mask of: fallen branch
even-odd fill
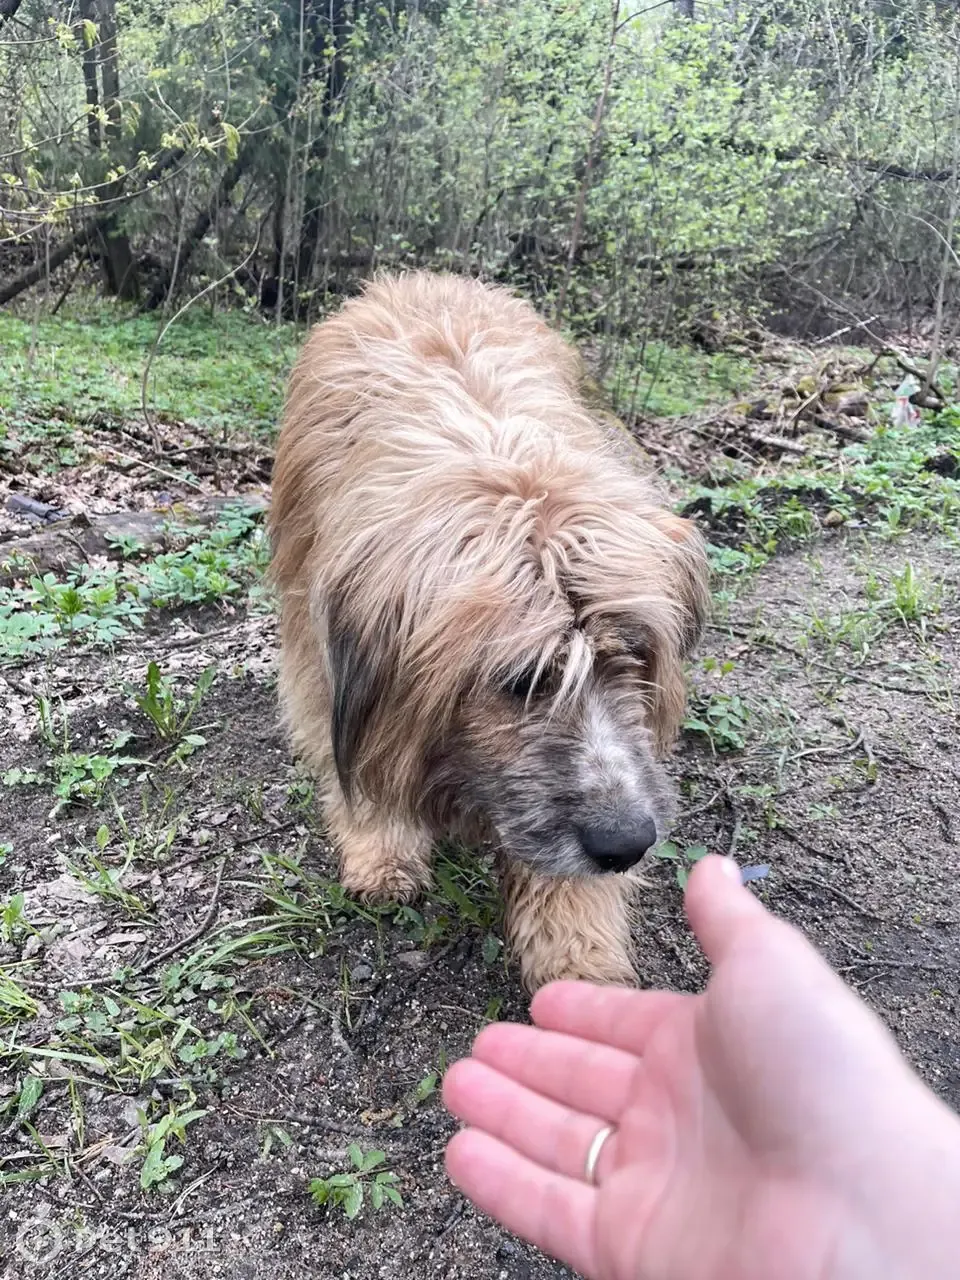
[[[187,936],[174,942],[155,955],[147,959],[133,971],[132,978],[142,976],[170,958],[179,951],[191,945],[205,933],[212,923],[218,910],[220,892],[227,859],[225,856],[221,861],[210,903],[199,925]]]
[[[80,560],[98,555],[113,558],[121,556],[115,541],[134,539],[146,549],[162,547],[169,525],[203,528],[214,524],[226,509],[237,506],[258,512],[266,510],[268,500],[259,493],[205,498],[188,506],[181,504],[140,512],[122,512],[91,516],[79,515],[52,524],[35,534],[0,542],[0,582],[11,582],[23,572],[14,566],[27,562],[32,573],[63,572],[75,567]]]
[[[77,231],[46,253],[39,253],[37,261],[17,278],[0,288],[0,306],[4,305],[47,277],[105,230],[117,214],[112,208],[109,213],[102,213],[83,223]],[[175,164],[184,154],[182,147],[167,150],[144,175],[137,191],[128,193],[124,199],[134,199],[145,192],[164,172]]]
[[[861,443],[866,443],[870,441],[871,437],[870,433],[858,427],[832,419],[821,414],[812,414],[812,422],[816,427],[834,434],[841,438]]]
[[[870,376],[882,358],[892,358],[899,368],[905,373],[913,377],[923,386],[927,381],[927,374],[923,372],[897,349],[889,347],[885,347],[878,351],[869,364],[859,371],[859,377]],[[927,394],[932,396],[940,403],[933,405],[925,403],[920,407],[936,408],[946,404],[946,397],[932,381],[927,389]],[[917,403],[916,397],[922,393],[916,392],[910,398],[912,403]]]
[[[797,455],[805,455],[807,451],[806,447],[801,443],[778,436],[765,435],[760,433],[747,433],[747,437],[753,444],[774,448]]]

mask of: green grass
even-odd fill
[[[933,471],[926,463],[941,449],[955,447],[960,436],[960,413],[950,408],[909,428],[879,426],[868,443],[858,444],[772,472],[756,473],[735,464],[712,484],[688,485],[689,506],[710,525],[715,541],[733,544],[718,567],[727,572],[736,572],[736,553],[755,557],[774,554],[781,546],[796,546],[818,538],[826,527],[841,526],[868,528],[872,536],[889,541],[910,530],[924,528],[942,532],[956,540],[960,535],[960,479]]]
[[[641,349],[628,348],[618,362],[615,372],[605,379],[605,388],[621,412],[628,417],[637,414],[669,417],[689,414],[711,403],[720,403],[745,394],[756,375],[756,365],[747,358],[725,352],[710,355],[685,347],[674,347],[651,342]]]
[[[213,603],[243,595],[257,608],[267,600],[261,582],[268,558],[268,542],[257,515],[243,509],[243,499],[238,499],[236,509],[225,511],[216,525],[202,534],[187,533],[188,542],[177,550],[165,551],[141,561],[132,559],[103,568],[87,565],[60,577],[52,573],[29,576],[25,583],[0,587],[0,667],[69,646],[108,647],[142,626],[149,610]],[[178,534],[171,525],[171,538]]]
[[[309,1182],[308,1191],[315,1204],[341,1208],[348,1219],[353,1219],[362,1212],[366,1201],[375,1212],[389,1202],[402,1209],[404,1203],[395,1185],[399,1180],[396,1174],[381,1168],[387,1157],[382,1151],[363,1152],[356,1144],[351,1144],[348,1153],[352,1167],[349,1171],[324,1178],[314,1178]]]
[[[101,303],[90,314],[41,318],[35,325],[0,311],[0,443],[32,420],[52,418],[77,422],[96,414],[125,419],[141,418],[141,378],[161,323],[155,317],[136,317]],[[285,380],[303,335],[296,327],[271,325],[234,311],[214,315],[198,310],[181,317],[166,333],[150,371],[148,406],[154,413],[221,432],[273,432],[277,425]]]

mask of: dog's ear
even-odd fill
[[[685,607],[685,617],[680,649],[681,657],[687,657],[702,635],[708,613],[710,600],[709,585],[709,565],[703,536],[693,521],[665,511],[657,516],[656,523],[661,532],[677,546],[676,565],[680,578],[679,585]]]
[[[327,618],[328,634],[328,658],[332,684],[331,732],[334,761],[341,787],[349,802],[358,788],[358,775],[366,739],[386,700],[393,675],[392,649],[386,627],[376,637],[365,634],[351,622],[347,603],[342,593],[334,592],[328,602]]]

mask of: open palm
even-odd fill
[[[883,1185],[891,1142],[902,1147],[903,1128],[926,1130],[937,1107],[910,1073],[888,1034],[797,933],[774,920],[745,890],[725,878],[719,858],[702,863],[688,890],[687,909],[714,970],[706,993],[697,996],[596,988],[580,983],[558,983],[540,992],[531,1006],[536,1027],[496,1024],[480,1033],[472,1057],[452,1067],[444,1083],[444,1101],[468,1126],[447,1147],[450,1176],[477,1204],[512,1229],[595,1280],[794,1280],[864,1274],[887,1275],[881,1250],[870,1217],[869,1206],[892,1189]],[[584,1180],[584,1161],[595,1135],[607,1123],[617,1126],[598,1160],[594,1187]],[[890,1109],[891,1089],[903,1105]]]

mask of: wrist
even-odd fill
[[[913,1104],[899,1108],[897,1131],[882,1135],[862,1179],[854,1183],[854,1194],[847,1197],[850,1214],[838,1236],[832,1266],[823,1273],[830,1280],[955,1280],[960,1273],[960,1119],[917,1081]]]

